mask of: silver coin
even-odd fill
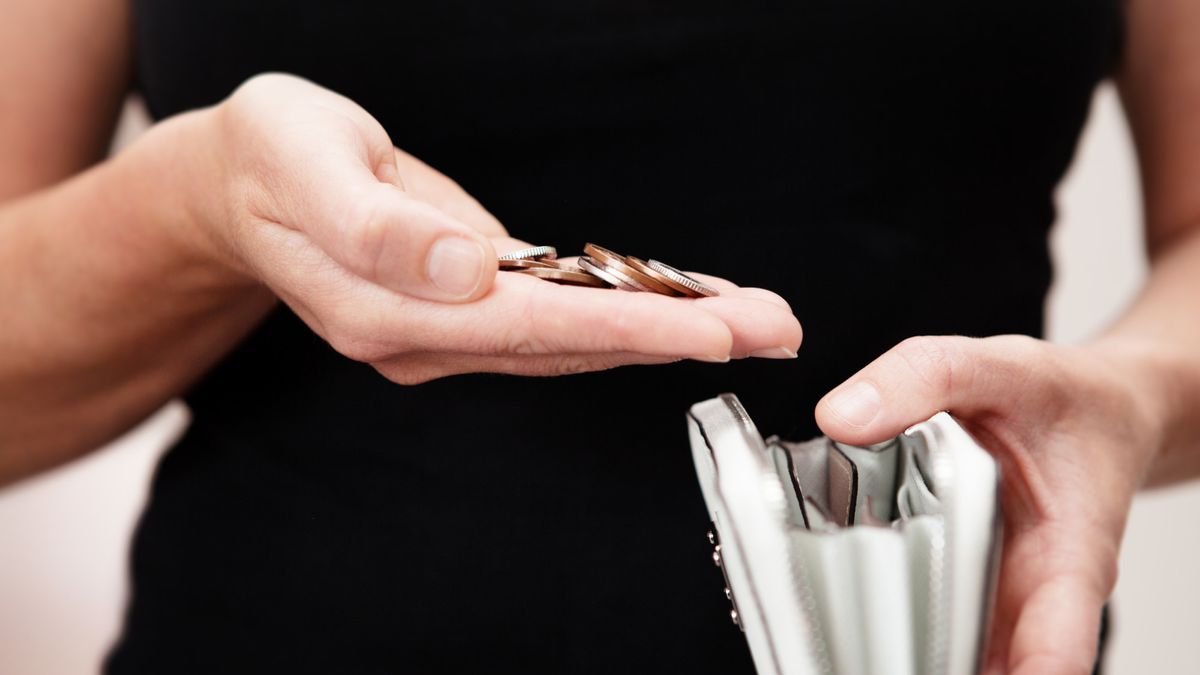
[[[592,243],[587,243],[584,249],[584,254],[616,276],[645,292],[653,292],[664,295],[677,296],[684,294],[661,282],[653,276],[635,268],[629,263],[626,257]]]
[[[671,266],[656,260],[649,260],[645,265],[676,284],[676,289],[680,287],[700,296],[706,296],[710,297],[720,295],[719,291],[711,286],[691,277]]]
[[[646,267],[645,263],[632,256],[627,256],[619,262],[605,263],[609,267],[616,267],[642,285],[659,294],[671,297],[691,297],[688,292],[679,291],[672,287],[668,280],[660,274]]]
[[[555,248],[550,246],[535,246],[511,252],[498,256],[498,260],[533,259],[554,259],[558,256]]]
[[[614,274],[607,268],[599,264],[593,259],[588,256],[582,256],[578,258],[578,263],[581,269],[607,282],[613,286],[624,291],[637,292],[641,292],[648,289],[638,287],[628,283],[623,280],[618,276]]]

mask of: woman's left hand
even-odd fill
[[[951,412],[997,457],[1002,473],[1001,498],[1005,525],[1004,546],[994,618],[984,673],[1091,673],[1096,655],[1101,610],[1116,582],[1119,547],[1132,500],[1161,442],[1151,390],[1138,384],[1144,377],[1129,355],[1133,352],[1117,343],[1068,348],[1017,335],[979,339],[959,337],[918,337],[905,340],[827,395],[817,406],[817,421],[825,433],[839,441],[863,445],[881,441],[943,409]]]

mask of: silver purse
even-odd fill
[[[997,466],[994,459],[947,413],[939,413],[889,441],[869,447],[848,446],[823,437],[800,443],[762,437],[734,394],[727,394],[694,405],[687,416],[694,462],[712,523],[713,560],[724,572],[733,621],[744,630],[759,675],[860,674],[917,675],[959,675],[978,671],[991,610],[1001,537]]]

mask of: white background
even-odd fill
[[[187,411],[175,402],[125,438],[83,460],[0,492],[0,673],[18,675],[61,675],[95,672],[119,628],[126,591],[126,555],[133,524],[145,498],[149,475],[166,441],[186,423]],[[1123,119],[1111,87],[1100,90],[1077,160],[1059,195],[1060,217],[1052,242],[1057,264],[1057,279],[1048,306],[1050,334],[1055,341],[1079,342],[1094,332],[1132,297],[1144,275],[1136,175]],[[1200,485],[1146,494],[1137,501],[1127,534],[1114,606],[1115,639],[1108,659],[1109,673],[1200,673],[1200,650],[1195,643],[1200,620],[1191,611],[1200,607],[1200,581],[1194,572],[1200,559],[1200,529],[1192,520],[1200,515]],[[124,123],[123,139],[134,135],[140,123],[136,110]]]

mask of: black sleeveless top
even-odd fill
[[[927,0],[768,0],[330,2],[135,1],[139,86],[156,118],[215,103],[253,73],[289,71],[350,96],[378,118],[396,143],[457,180],[520,238],[574,252],[587,240],[780,292],[807,329],[799,359],[641,367],[557,379],[474,375],[403,388],[338,355],[282,308],[188,394],[195,423],[161,463],[133,546],[133,594],[123,635],[105,666],[112,673],[654,672],[751,673],[743,636],[729,623],[720,574],[708,561],[707,520],[690,462],[683,415],[690,403],[728,390],[739,394],[766,434],[815,435],[811,412],[818,396],[892,345],[914,334],[1039,334],[1050,269],[1045,237],[1054,217],[1052,193],[1069,162],[1095,86],[1119,58],[1121,20],[1118,0]]]

